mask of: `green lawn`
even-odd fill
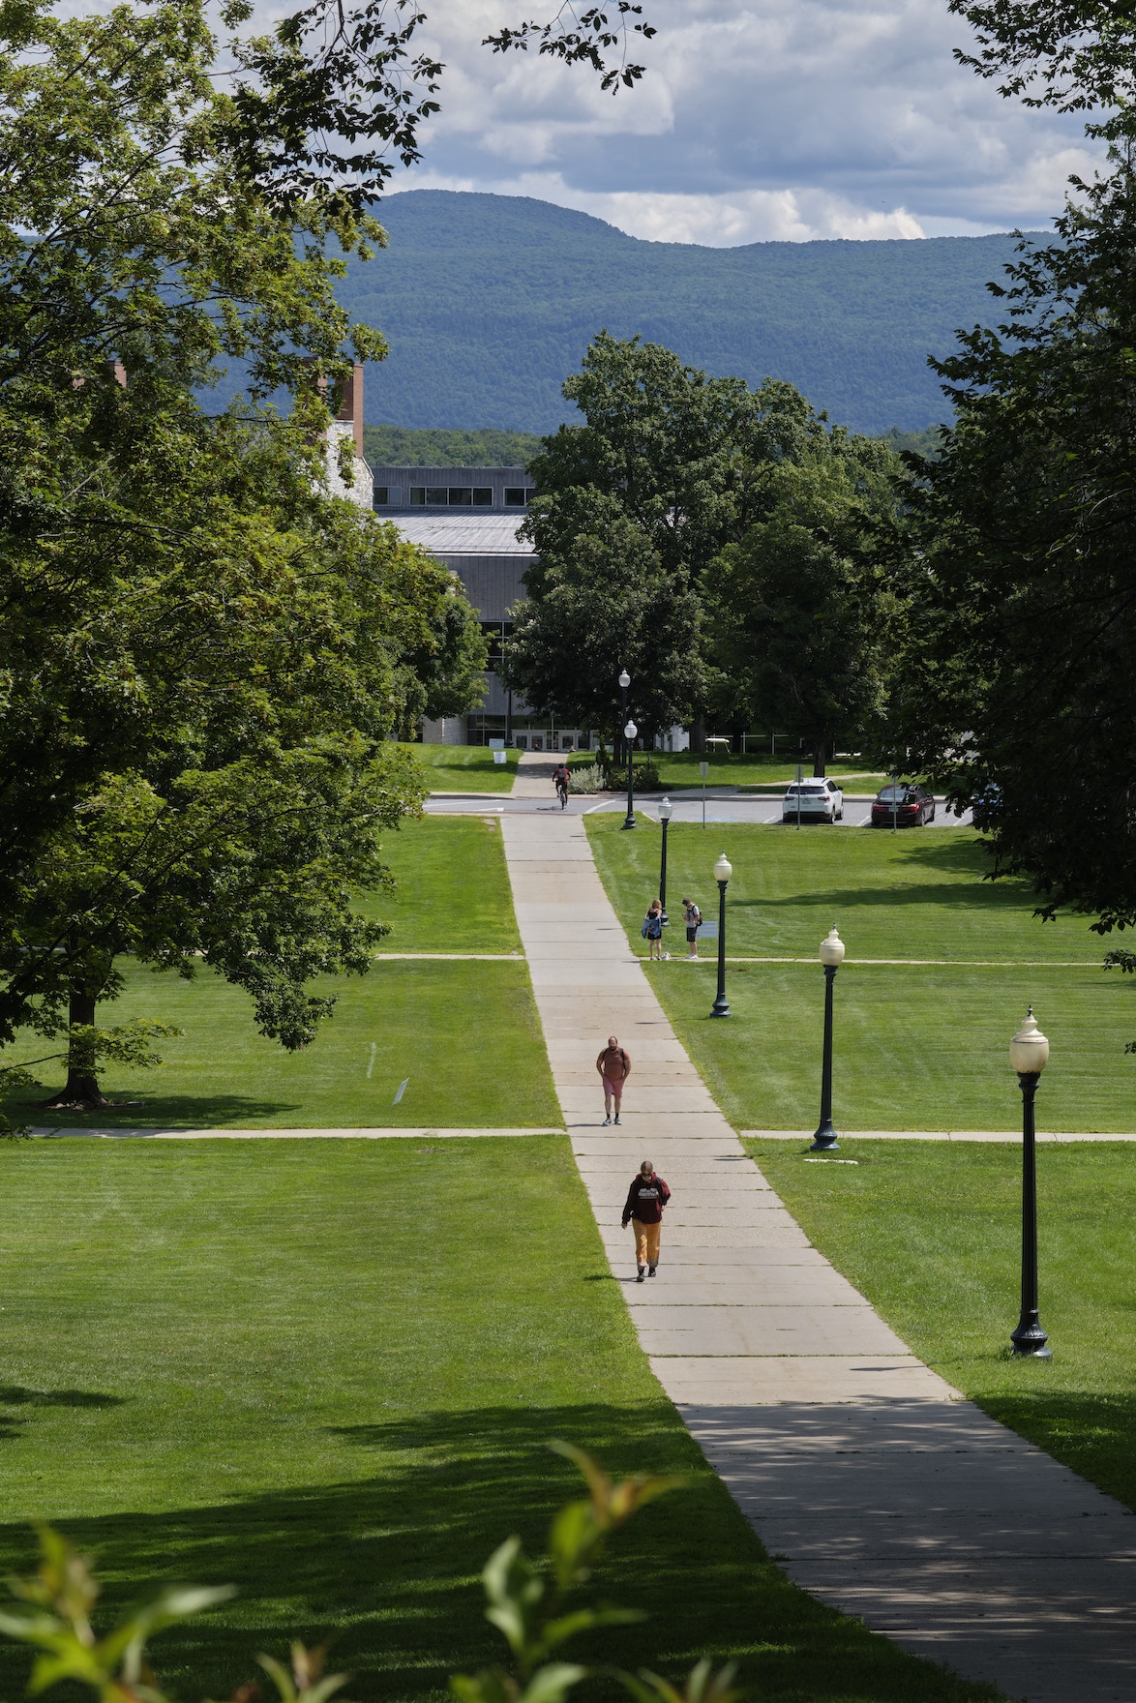
[[[606,1596],[649,1613],[645,1627],[606,1634],[591,1645],[593,1659],[628,1657],[675,1676],[702,1654],[739,1658],[752,1695],[797,1703],[962,1703],[993,1695],[928,1667],[797,1592],[770,1562],[654,1382],[604,1258],[565,1139],[493,1142],[41,1144],[4,1149],[5,1232],[0,1252],[5,1374],[0,1400],[5,1447],[0,1540],[4,1573],[28,1567],[34,1548],[28,1518],[50,1518],[96,1558],[108,1586],[103,1613],[157,1580],[234,1581],[236,1602],[155,1639],[155,1664],[175,1695],[225,1697],[255,1673],[254,1652],[334,1634],[333,1665],[353,1673],[347,1694],[361,1702],[444,1697],[446,1674],[492,1661],[502,1646],[483,1616],[479,1572],[488,1551],[513,1530],[539,1550],[549,1514],[579,1483],[545,1445],[560,1436],[593,1448],[615,1470],[680,1470],[692,1488],[656,1503],[614,1541],[600,1584]],[[5,1696],[22,1690],[26,1653],[0,1644]]]
[[[1038,1148],[1041,1320],[1051,1339],[1052,1363],[1012,1359],[1008,1337],[1019,1317],[1021,1147],[1009,1144],[842,1141],[840,1157],[854,1164],[804,1163],[804,1152],[788,1143],[753,1143],[749,1149],[812,1240],[873,1303],[915,1352],[986,1410],[1136,1510],[1136,1339],[1131,1328],[1136,1247],[1136,1153],[1126,1144],[1091,1144]],[[1051,1095],[1048,1069],[1039,1090],[1039,1112]]]
[[[379,951],[402,952],[520,952],[520,943],[498,821],[448,816],[404,820],[398,831],[383,838],[383,856],[398,882],[394,894],[364,894],[357,903],[361,913],[392,925]]]
[[[712,862],[723,844],[735,868],[729,891],[728,946],[730,954],[810,958],[812,963],[728,965],[729,1022],[711,1021],[716,943],[702,942],[703,966],[672,962],[650,971],[665,1009],[725,1112],[739,1128],[804,1128],[816,1125],[824,981],[814,953],[835,919],[849,950],[836,982],[835,1119],[846,1129],[1014,1129],[1020,1116],[1016,1083],[1008,1064],[1007,1043],[1031,1001],[1054,1049],[1039,1106],[1039,1127],[1060,1132],[1129,1132],[1136,1128],[1136,1062],[1123,1049],[1136,1034],[1136,981],[1099,970],[1100,944],[1080,918],[1042,925],[1031,916],[1032,901],[1020,884],[982,882],[983,854],[970,830],[928,830],[895,836],[864,831],[785,833],[776,828],[718,825],[714,834],[683,824],[670,830],[669,884],[673,951],[682,952],[680,897],[690,891],[708,915],[716,915]],[[627,835],[613,822],[592,816],[587,827],[603,878],[639,952],[638,924],[657,877],[659,830],[648,824]],[[946,965],[863,963],[866,958],[913,960],[923,957],[950,960]],[[968,967],[970,959],[992,961],[992,967]]]
[[[28,1106],[43,1095],[21,1091],[8,1104],[25,1120],[54,1123],[170,1123],[180,1127],[555,1126],[561,1124],[526,966],[518,963],[376,963],[367,977],[312,984],[316,992],[335,985],[339,1004],[310,1047],[291,1056],[255,1032],[248,996],[203,969],[191,983],[131,967],[122,999],[99,1010],[102,1023],[120,1023],[139,1016],[165,1020],[185,1029],[184,1038],[161,1043],[164,1065],[154,1072],[113,1070],[103,1084],[110,1098],[145,1102],[85,1119],[73,1113],[38,1115]],[[393,924],[379,953],[521,951],[498,822],[445,817],[409,819],[383,840],[383,855],[398,881],[394,894],[362,894],[359,911]],[[10,1063],[37,1056],[49,1049],[35,1038],[4,1053]],[[411,1078],[399,1106],[392,1103],[400,1081]],[[491,1052],[485,1048],[486,1023],[493,1037]],[[45,1084],[58,1087],[46,1067]]]
[[[795,779],[798,765],[802,766],[805,777],[811,777],[813,768],[811,756],[773,756],[751,752],[747,754],[724,752],[700,754],[693,752],[674,753],[652,752],[651,756],[660,773],[663,788],[676,791],[703,786],[698,766],[702,760],[709,762],[708,787],[725,785],[736,786],[780,785]],[[866,761],[856,758],[831,762],[827,767],[827,773],[835,777],[854,775],[863,781],[856,791],[874,792],[885,777],[873,773]]]
[[[72,1112],[43,1114],[29,1108],[36,1096],[25,1090],[11,1097],[8,1108],[31,1122],[73,1125],[82,1123],[169,1124],[184,1127],[356,1127],[360,1126],[555,1127],[562,1123],[548,1069],[545,1046],[524,962],[377,962],[366,977],[343,977],[334,985],[340,1002],[309,1048],[290,1055],[255,1031],[249,997],[206,970],[188,984],[170,973],[129,970],[125,995],[100,1013],[107,1023],[148,1015],[183,1027],[184,1038],[160,1043],[165,1064],[155,1071],[109,1069],[102,1085],[111,1098],[143,1103],[84,1118]],[[10,1062],[37,1055],[44,1047],[33,1039],[4,1053]],[[411,1079],[399,1105],[392,1104],[398,1084]],[[42,1079],[49,1087],[60,1085],[45,1073]]]
[[[520,755],[518,750],[506,751],[506,763],[498,766],[494,761],[494,753],[487,747],[415,743],[405,747],[428,768],[430,791],[469,792],[510,792]]]

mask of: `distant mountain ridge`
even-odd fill
[[[957,329],[998,322],[1001,310],[984,285],[1000,278],[1018,243],[1013,235],[884,241],[767,242],[726,249],[639,240],[585,214],[533,199],[418,189],[391,196],[377,210],[392,243],[366,264],[352,258],[336,292],[352,315],[385,331],[392,350],[386,362],[368,365],[365,390],[366,423],[404,428],[542,434],[577,416],[559,393],[598,330],[665,343],[690,365],[757,384],[767,375],[789,380],[834,421],[871,434],[918,432],[950,415],[926,356],[951,352]],[[210,411],[224,404],[242,382],[237,364],[208,395]]]

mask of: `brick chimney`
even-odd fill
[[[355,363],[351,376],[342,381],[340,406],[335,417],[338,422],[352,424],[355,453],[358,458],[363,458],[363,365]]]

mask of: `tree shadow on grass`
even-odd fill
[[[649,1666],[675,1678],[703,1654],[741,1660],[744,1677],[764,1699],[873,1699],[873,1703],[972,1703],[995,1696],[909,1656],[794,1589],[772,1563],[666,1402],[623,1407],[603,1403],[539,1409],[491,1408],[396,1417],[327,1432],[338,1459],[346,1442],[372,1470],[358,1481],[280,1489],[209,1507],[62,1520],[61,1527],[85,1552],[95,1553],[106,1587],[100,1621],[147,1585],[174,1580],[235,1583],[240,1597],[200,1621],[164,1632],[153,1646],[157,1671],[177,1695],[225,1697],[254,1674],[257,1650],[282,1654],[291,1635],[312,1642],[333,1636],[332,1665],[353,1674],[348,1695],[362,1703],[444,1696],[448,1675],[502,1659],[501,1637],[485,1622],[480,1572],[489,1554],[514,1531],[540,1554],[551,1514],[582,1487],[574,1468],[547,1448],[555,1437],[591,1448],[614,1473],[643,1470],[683,1473],[690,1486],[651,1505],[613,1540],[599,1582],[602,1596],[647,1614],[643,1627],[602,1632],[572,1647],[583,1659]],[[33,1560],[34,1542],[26,1528],[0,1526],[0,1569],[26,1571]],[[29,1670],[24,1651],[0,1644],[0,1681],[16,1696]],[[591,1695],[623,1695],[595,1681]]]
[[[93,1391],[70,1389],[41,1391],[17,1385],[0,1385],[0,1406],[23,1406],[85,1408],[105,1408],[124,1405],[129,1398]]]
[[[143,1091],[117,1091],[112,1084],[104,1090],[112,1100],[122,1099],[131,1103],[89,1112],[64,1110],[47,1113],[41,1103],[52,1094],[48,1086],[36,1091],[36,1097],[9,1097],[4,1104],[9,1117],[41,1126],[86,1128],[153,1126],[192,1128],[206,1128],[253,1124],[269,1119],[286,1117],[302,1110],[302,1102],[264,1099],[236,1094],[193,1095],[147,1094]]]

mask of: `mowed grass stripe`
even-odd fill
[[[819,828],[797,835],[762,826],[735,825],[710,836],[694,825],[671,828],[668,882],[672,950],[683,951],[680,898],[688,892],[716,917],[713,861],[723,844],[735,870],[728,889],[728,945],[740,958],[728,966],[729,1022],[710,1021],[715,942],[702,942],[703,972],[676,961],[648,970],[665,1010],[725,1114],[741,1129],[797,1129],[814,1126],[818,1112],[824,983],[816,948],[835,920],[848,949],[835,983],[834,1119],[841,1130],[1012,1130],[1021,1125],[1017,1084],[1008,1067],[1007,1043],[1031,1003],[1053,1046],[1040,1122],[1054,1133],[1126,1133],[1132,1129],[1136,1064],[1123,1049],[1136,1035],[1136,979],[1100,969],[1101,944],[1080,917],[1043,925],[1033,916],[1034,900],[1019,883],[985,882],[986,855],[970,829],[929,829],[896,836]],[[659,833],[651,827],[629,834],[593,817],[587,829],[606,888],[632,939],[658,878]],[[785,950],[787,961],[739,962],[760,937]]]
[[[444,1697],[446,1676],[496,1659],[500,1636],[485,1623],[479,1573],[488,1552],[515,1530],[538,1552],[549,1516],[579,1481],[546,1444],[561,1436],[598,1451],[614,1471],[680,1471],[691,1487],[654,1505],[612,1542],[602,1592],[647,1614],[645,1626],[597,1637],[583,1654],[680,1675],[698,1656],[738,1657],[757,1696],[789,1700],[960,1703],[993,1695],[920,1663],[796,1591],[768,1558],[654,1382],[607,1264],[565,1139],[493,1141],[461,1143],[39,1145],[5,1150],[5,1231],[0,1247],[6,1385],[0,1392],[6,1470],[0,1488],[0,1562],[6,1572],[31,1564],[30,1515],[53,1519],[97,1559],[108,1584],[103,1616],[144,1585],[173,1579],[236,1582],[238,1601],[154,1641],[158,1670],[180,1696],[225,1696],[254,1674],[254,1652],[335,1634],[334,1664],[353,1673],[349,1694],[361,1702]],[[7,1695],[22,1690],[26,1653],[0,1644]]]
[[[846,961],[835,978],[834,1119],[838,1130],[1020,1130],[1020,1094],[1008,1061],[1008,1043],[1031,1002],[1052,1045],[1038,1111],[1040,1127],[1059,1133],[1126,1133],[1133,1128],[1134,1062],[1123,1054],[1126,1041],[1136,1036],[1136,988],[1129,980],[1085,977],[1079,970],[1005,968],[1005,973],[959,967],[875,966]],[[740,1129],[798,1129],[815,1126],[819,1107],[824,981],[820,965],[733,966],[726,981],[732,1016],[726,1023],[709,1019],[715,984],[710,977],[669,973],[671,965],[655,966],[650,976],[664,1008],[724,1113]]]
[[[723,847],[734,868],[728,891],[728,948],[737,955],[798,957],[815,961],[818,943],[836,921],[853,959],[1101,962],[1102,944],[1085,918],[1064,916],[1044,925],[1032,915],[1038,901],[1024,882],[1014,879],[988,881],[990,860],[972,829],[931,827],[895,833],[814,825],[798,833],[777,825],[672,823],[668,835],[668,909],[676,924],[681,920],[680,897],[693,895],[707,918],[716,918],[718,897],[712,866]],[[588,835],[610,896],[636,947],[643,912],[658,890],[661,830],[644,817],[634,833],[621,833],[618,819],[587,817]],[[683,939],[676,926],[671,939]]]
[[[250,997],[206,970],[187,983],[174,974],[127,968],[124,996],[102,1012],[102,1021],[124,1022],[135,1016],[157,1018],[184,1028],[184,1037],[161,1042],[164,1065],[154,1070],[108,1068],[103,1083],[110,1098],[125,1103],[112,1110],[45,1114],[34,1107],[41,1095],[24,1090],[8,1097],[9,1112],[35,1124],[150,1124],[260,1128],[437,1125],[451,1128],[553,1126],[562,1124],[525,962],[374,961],[367,975],[316,981],[313,992],[334,991],[339,1003],[310,1046],[290,1054],[255,1031]],[[4,1053],[11,1063],[44,1052],[43,1041],[29,1037]],[[393,1104],[399,1084],[410,1079],[399,1104]],[[49,1087],[60,1085],[48,1069],[41,1078]]]

